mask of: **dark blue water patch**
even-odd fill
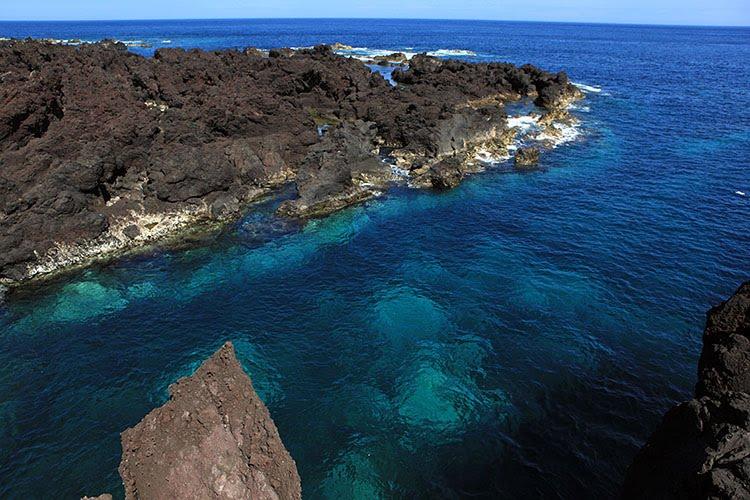
[[[303,225],[276,218],[272,212],[288,191],[255,207],[239,223],[196,247],[157,250],[79,272],[12,296],[0,308],[0,497],[70,497],[111,491],[119,494],[119,433],[167,398],[166,386],[191,372],[224,341],[231,339],[298,465],[306,497],[614,497],[628,462],[667,408],[691,393],[705,310],[731,293],[750,271],[750,200],[735,191],[750,192],[750,108],[748,100],[750,45],[747,29],[638,27],[442,21],[269,21],[110,22],[106,23],[0,23],[0,36],[142,40],[159,45],[211,48],[301,46],[334,41],[381,50],[435,51],[441,49],[473,51],[473,60],[503,60],[565,70],[587,89],[587,98],[574,113],[581,119],[581,138],[543,154],[541,169],[527,174],[496,166],[471,177],[457,189],[439,194],[396,188],[364,205]]]

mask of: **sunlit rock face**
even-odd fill
[[[378,195],[394,180],[393,161],[420,186],[454,187],[468,170],[475,149],[501,142],[507,129],[503,102],[524,97],[535,98],[542,110],[558,113],[560,106],[580,94],[563,73],[551,74],[530,66],[517,67],[509,64],[465,64],[422,55],[412,58],[409,69],[395,71],[396,88],[357,59],[338,56],[327,45],[303,50],[205,52],[159,48],[151,59],[129,52],[125,45],[111,42],[70,46],[49,42],[0,40],[0,164],[4,165],[0,186],[0,283],[16,283],[172,237],[200,224],[213,225],[239,216],[243,208],[269,191],[295,181],[299,197],[282,206],[281,214],[296,217],[324,215]],[[458,156],[452,173],[430,168],[450,156]]]
[[[123,456],[119,469],[125,486],[126,498],[202,498],[225,499],[301,499],[300,480],[295,463],[285,448],[267,409],[255,392],[251,382],[238,361],[232,343],[227,343],[209,359],[191,376],[180,380],[170,387],[171,400],[163,406],[151,412],[137,426],[122,433]]]

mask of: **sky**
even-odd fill
[[[659,24],[750,26],[750,0],[568,0],[563,2],[551,0],[280,0],[133,0],[121,1],[99,0],[0,0],[0,20],[71,20],[257,18],[326,18],[330,17],[373,18],[468,19]]]

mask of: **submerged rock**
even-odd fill
[[[693,499],[716,498],[750,498],[750,282],[747,282],[726,302],[710,310],[703,338],[704,344],[699,364],[698,381],[694,398],[671,409],[635,459],[628,471],[623,490],[623,498],[670,498]]]
[[[171,401],[148,414],[137,426],[122,433],[123,455],[119,470],[124,482],[126,498],[217,499],[301,499],[301,486],[295,463],[285,448],[267,409],[255,392],[251,382],[238,361],[232,343],[227,343],[191,376],[180,380],[170,387]]]

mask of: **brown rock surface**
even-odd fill
[[[251,382],[238,361],[232,343],[227,343],[201,366],[192,376],[181,379],[170,387],[171,400],[163,406],[151,412],[137,426],[122,433],[123,455],[120,470],[128,499],[301,499],[301,486],[295,463],[285,448],[267,409],[255,392]]]
[[[115,42],[69,46],[28,40],[0,42],[0,283],[15,283],[151,242],[177,232],[194,222],[229,219],[262,194],[288,181],[296,182],[301,200],[286,209],[294,216],[322,215],[367,198],[390,182],[391,167],[379,159],[386,148],[407,172],[416,164],[428,166],[496,140],[507,130],[503,102],[529,96],[546,110],[554,110],[580,95],[564,73],[552,74],[533,67],[498,63],[472,64],[418,55],[392,75],[399,84],[394,87],[357,60],[336,55],[326,45],[307,50],[237,51],[158,49],[153,58],[140,57]]]

